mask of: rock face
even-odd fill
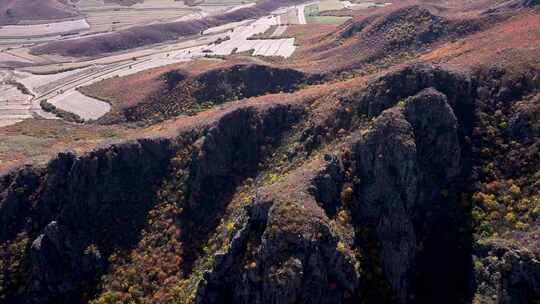
[[[26,224],[26,219],[28,218],[32,208],[31,201],[27,198],[36,191],[42,177],[43,173],[30,167],[25,167],[7,175],[0,177],[0,200],[2,203],[0,206],[0,240],[3,241],[14,237],[16,233],[23,229]]]
[[[385,111],[375,120],[371,129],[356,146],[355,153],[358,158],[359,177],[363,180],[356,191],[359,196],[358,218],[364,223],[374,227],[380,246],[380,262],[392,288],[401,303],[407,303],[413,293],[413,275],[415,271],[418,245],[428,239],[433,225],[443,216],[442,211],[447,200],[442,192],[454,187],[461,172],[461,151],[458,135],[458,124],[457,119],[445,96],[434,89],[427,89],[404,101],[405,104]]]
[[[214,193],[218,195],[226,189],[232,189],[235,182],[235,177],[241,178],[255,174],[258,165],[262,157],[263,146],[270,146],[279,142],[280,136],[283,132],[285,127],[290,125],[299,118],[300,113],[288,107],[274,107],[261,114],[251,108],[240,109],[224,116],[220,121],[195,143],[197,147],[197,153],[192,164],[192,169],[190,191],[190,203],[215,200],[216,198],[209,195],[208,189],[220,189]]]
[[[62,221],[74,227],[93,227],[97,221],[108,219],[113,206],[126,205],[148,198],[151,186],[164,174],[171,152],[168,141],[141,140],[95,151],[78,159],[72,153],[61,153],[43,169],[27,167],[9,174],[3,178],[1,191],[0,218],[4,219],[1,236],[3,240],[13,238],[16,233],[34,226],[44,226],[58,216]]]
[[[413,266],[416,250],[416,238],[413,227],[411,210],[414,210],[418,189],[418,170],[416,160],[416,149],[411,125],[404,119],[403,114],[395,110],[386,110],[375,122],[374,130],[358,148],[357,152],[361,159],[361,176],[367,181],[361,192],[362,204],[362,217],[372,221],[376,226],[377,234],[381,242],[381,262],[393,288],[401,302],[406,301],[408,294],[409,284],[408,273]],[[393,189],[388,189],[391,184]]]
[[[28,284],[28,294],[18,302],[46,303],[60,299],[69,302],[80,302],[83,291],[89,292],[103,269],[104,263],[101,257],[100,247],[106,257],[111,253],[111,248],[130,246],[138,237],[138,232],[144,224],[146,212],[151,206],[154,189],[166,172],[168,161],[172,155],[168,140],[141,140],[95,151],[79,158],[71,154],[61,154],[43,170],[28,168],[13,173],[14,178],[9,183],[10,177],[5,181],[0,202],[0,217],[4,219],[19,219],[2,221],[6,228],[2,230],[2,240],[9,240],[15,238],[16,234],[24,231],[28,233],[38,235],[32,244],[30,252],[31,259]],[[39,227],[45,227],[40,235]]]
[[[243,108],[227,114],[203,136],[194,143],[195,149],[190,166],[189,181],[187,188],[187,200],[181,204],[184,210],[180,220],[182,229],[190,232],[183,235],[183,241],[187,244],[199,243],[201,239],[205,239],[216,225],[236,186],[243,180],[256,174],[259,165],[265,154],[265,148],[268,152],[279,142],[282,135],[290,125],[297,121],[302,113],[296,109],[285,106],[276,106],[259,112],[252,108]]]
[[[30,255],[32,267],[30,280],[32,285],[29,288],[32,295],[30,299],[24,299],[23,301],[33,302],[37,303],[48,302],[54,299],[61,299],[64,301],[74,303],[80,302],[80,296],[81,288],[87,289],[80,283],[89,284],[95,284],[98,277],[103,273],[106,263],[97,248],[93,250],[89,247],[81,253],[79,241],[73,238],[73,234],[64,226],[60,226],[57,222],[54,221],[45,227],[44,232],[32,243]]]

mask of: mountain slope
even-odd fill
[[[7,303],[316,303],[488,303],[492,304],[537,303],[540,299],[540,51],[539,14],[533,1],[474,1],[414,2],[374,10],[343,26],[331,28],[317,44],[300,46],[300,55],[290,61],[244,59],[241,55],[212,63],[191,63],[105,81],[85,90],[109,94],[121,114],[123,109],[138,109],[149,125],[139,127],[119,122],[137,133],[130,141],[99,142],[89,151],[60,153],[46,163],[20,166],[0,176],[0,299]],[[186,116],[181,109],[189,98],[194,103],[214,100],[216,104]],[[114,91],[116,87],[133,87],[134,82],[141,90],[140,95]],[[307,41],[322,34],[305,28]],[[373,69],[356,70],[373,64]]]

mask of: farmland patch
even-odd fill
[[[0,39],[15,39],[19,38],[51,36],[82,32],[91,28],[85,19],[77,19],[75,20],[62,21],[51,23],[20,25],[9,25],[0,27]]]
[[[99,118],[104,115],[110,110],[110,106],[108,103],[86,96],[75,90],[65,94],[58,95],[48,101],[48,102],[58,108],[67,112],[73,113],[85,120],[94,120]]]
[[[307,23],[330,24],[334,24],[338,25],[344,23],[352,17],[344,16],[346,17],[339,16],[321,15],[321,6],[323,2],[306,6],[304,12]],[[339,7],[333,1],[329,0],[329,3],[322,6],[326,11],[334,10],[333,8]]]
[[[319,12],[331,11],[336,10],[340,10],[344,8],[345,7],[344,2],[336,0],[323,0],[318,4],[319,10]]]

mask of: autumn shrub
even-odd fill
[[[472,204],[471,213],[476,234],[484,236],[500,235],[515,230],[528,230],[532,223],[539,221],[540,205],[540,158],[537,153],[540,142],[540,133],[534,127],[528,128],[529,132],[526,136],[511,129],[517,125],[529,126],[535,120],[527,121],[527,116],[518,115],[525,101],[532,108],[538,97],[534,97],[536,87],[527,80],[535,77],[529,71],[511,72],[494,67],[487,71],[479,72],[479,96],[476,102],[475,123],[471,135],[473,165],[471,175],[472,194],[471,198]],[[527,107],[528,112],[535,112]]]
[[[174,288],[178,285],[183,276],[183,257],[184,249],[180,239],[181,231],[177,221],[182,211],[181,204],[184,200],[187,175],[186,171],[189,163],[190,149],[180,149],[177,155],[171,162],[171,171],[170,176],[163,184],[157,194],[158,204],[148,213],[147,224],[142,233],[141,239],[133,250],[125,252],[117,252],[108,257],[111,265],[111,271],[103,277],[100,288],[101,292],[91,304],[134,303],[167,303],[172,301]]]

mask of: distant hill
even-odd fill
[[[303,2],[298,0],[264,0],[251,7],[246,7],[219,15],[211,16],[196,20],[191,20],[149,25],[138,26],[104,35],[73,40],[59,41],[55,41],[41,45],[32,48],[31,53],[35,55],[52,54],[77,57],[92,56],[108,53],[127,50],[142,46],[165,42],[197,34],[211,27],[253,18],[259,18],[280,7],[293,5]]]
[[[29,20],[51,20],[69,18],[78,16],[77,12],[73,6],[62,0],[2,0],[0,3],[0,25],[7,25],[16,24],[22,21]]]

